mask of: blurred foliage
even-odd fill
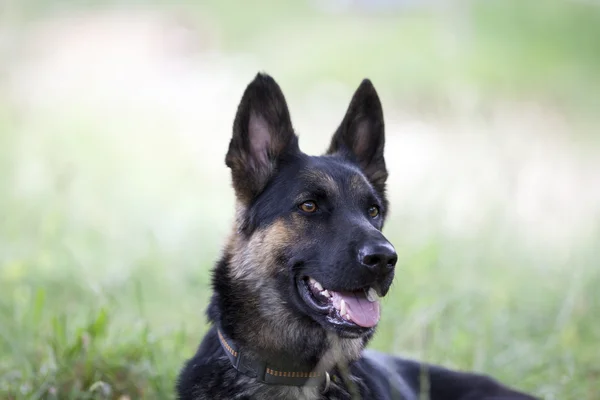
[[[477,88],[478,95],[495,98],[500,96],[533,98],[575,111],[586,110],[593,113],[600,105],[599,96],[595,95],[600,88],[600,6],[594,1],[558,0],[460,0],[449,2],[397,2],[398,6],[389,10],[366,7],[349,7],[338,12],[325,12],[314,6],[320,2],[252,0],[242,7],[234,0],[219,1],[215,0],[176,3],[157,0],[143,3],[135,0],[107,1],[27,0],[18,6],[23,18],[76,7],[151,6],[185,10],[186,18],[198,19],[216,31],[224,50],[251,54],[269,67],[269,72],[302,86],[321,78],[331,78],[352,84],[364,76],[375,76],[390,86],[400,99],[410,103],[445,106],[453,91],[466,84]]]

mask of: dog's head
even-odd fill
[[[320,326],[343,337],[363,337],[371,334],[380,317],[379,297],[387,293],[393,278],[397,256],[394,249],[381,232],[387,210],[385,184],[388,175],[384,159],[384,128],[382,108],[377,94],[370,81],[364,80],[359,86],[339,127],[333,136],[329,149],[324,156],[308,156],[300,151],[285,99],[277,83],[268,75],[260,74],[248,85],[238,108],[226,162],[231,171],[238,204],[237,226],[233,241],[232,278],[247,282],[257,291],[269,292],[269,299],[277,298],[280,308],[291,312],[295,319]]]

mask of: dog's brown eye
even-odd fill
[[[316,211],[317,210],[317,206],[315,202],[311,201],[306,201],[300,205],[300,209],[305,212],[308,213],[312,213]]]
[[[369,216],[373,218],[377,217],[379,214],[379,209],[377,206],[373,206],[368,209]]]

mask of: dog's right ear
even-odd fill
[[[294,132],[285,98],[278,84],[268,75],[259,73],[246,89],[238,108],[233,127],[233,134],[226,157],[226,164],[232,171],[233,186],[238,199],[246,204],[262,191],[276,170],[279,163],[285,156],[299,151],[297,137]]]

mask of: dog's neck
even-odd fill
[[[235,273],[240,270],[240,265],[232,265],[236,260],[227,251],[213,272],[213,286],[214,292],[208,312],[209,319],[219,327],[227,337],[234,341],[239,348],[251,357],[255,357],[271,365],[277,366],[284,364],[286,368],[295,368],[299,370],[310,370],[318,372],[330,371],[337,367],[344,367],[349,363],[359,358],[367,339],[357,338],[341,338],[337,334],[327,331],[307,316],[298,316],[290,309],[291,305],[283,299],[277,287],[277,282],[266,277],[253,276],[243,277]]]

